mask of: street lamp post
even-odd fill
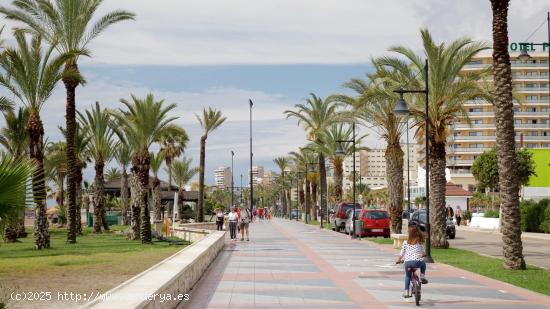
[[[547,23],[548,31],[547,29],[548,38],[548,42],[546,43],[520,43],[520,49],[521,51],[519,56],[517,57],[522,61],[528,61],[531,57],[527,52],[527,46],[542,46],[544,51],[545,47],[548,51],[548,70],[549,68],[548,76],[549,86],[548,84],[549,106],[550,108],[550,12],[547,12]],[[549,127],[550,129],[550,124]]]
[[[344,151],[341,143],[345,143],[352,142],[352,158],[353,156],[352,163],[353,167],[352,168],[353,177],[352,190],[353,199],[352,222],[352,234],[351,238],[357,238],[355,226],[356,198],[356,167],[355,169],[356,162],[355,157],[356,141],[355,126],[355,122],[352,122],[352,133],[353,137],[352,140],[337,140],[338,144],[335,154],[339,156],[345,156],[346,152]]]
[[[427,235],[426,242],[426,253],[425,262],[430,263],[434,262],[431,256],[431,248],[430,209],[429,193],[430,186],[429,175],[430,171],[429,162],[429,120],[430,122],[429,113],[429,78],[428,61],[426,58],[425,63],[424,70],[425,88],[421,90],[406,90],[401,88],[393,91],[400,95],[400,98],[394,108],[394,114],[401,116],[409,116],[409,110],[405,101],[404,102],[403,94],[408,93],[423,93],[425,96],[425,147],[426,187],[426,231]]]
[[[252,216],[253,212],[253,206],[254,202],[253,197],[253,171],[252,173],[253,166],[253,162],[252,141],[252,112],[253,102],[250,98],[249,100],[250,114],[250,213]]]
[[[298,218],[300,206],[300,189],[299,191],[300,185],[300,174],[304,174],[304,172],[298,171],[296,171],[296,177],[297,175],[296,181],[297,181],[296,185],[297,203],[297,216],[296,221],[299,221]],[[307,172],[305,174],[306,178],[307,176]],[[306,216],[307,218],[307,214],[306,212]]]
[[[243,176],[244,175],[240,174],[240,203],[243,203]]]
[[[409,144],[409,122],[407,117],[406,127],[406,131],[407,153],[407,196],[408,200],[407,209],[407,219],[410,220],[411,214],[411,206],[410,185],[410,161],[409,155],[410,157]]]
[[[231,207],[229,208],[233,208],[234,206],[234,175],[233,177],[234,169],[234,154],[235,154],[233,150],[231,150]]]

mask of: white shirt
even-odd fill
[[[228,216],[228,220],[231,221],[237,221],[238,217],[238,214],[235,212],[230,212]]]
[[[403,257],[403,261],[407,262],[408,261],[421,261],[423,260],[422,255],[423,250],[423,246],[421,243],[412,245],[409,245],[406,240],[405,240],[403,244],[399,255]]]

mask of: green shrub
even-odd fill
[[[489,209],[488,211],[487,209],[484,215],[485,218],[499,218],[499,212],[500,211],[496,210]]]
[[[183,210],[182,215],[183,219],[188,220],[195,217],[194,211],[193,210],[190,206],[186,204],[183,208]]]
[[[542,232],[546,233],[550,233],[550,200],[542,200],[544,201],[539,202],[540,203],[546,201],[546,206],[543,215],[543,217],[539,226],[539,230]]]
[[[471,220],[472,214],[471,216],[471,212],[467,210],[464,214],[463,219],[466,220]]]
[[[539,232],[541,224],[545,218],[545,210],[547,207],[548,200],[541,200],[538,204],[531,200],[525,200],[520,203],[521,223],[521,227],[522,231],[531,232]]]

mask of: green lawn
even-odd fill
[[[550,270],[539,268],[534,266],[528,265],[527,270],[521,271],[507,270],[503,269],[501,259],[483,256],[471,251],[461,249],[452,248],[448,249],[432,249],[432,257],[437,262],[446,264],[491,278],[546,295],[550,295]],[[373,242],[384,245],[389,245],[393,244],[393,239],[377,238],[363,238]]]
[[[78,237],[77,244],[71,245],[65,243],[67,233],[65,229],[50,229],[51,248],[43,250],[35,250],[31,230],[29,236],[18,243],[0,245],[0,281],[3,285],[0,289],[9,288],[15,291],[22,289],[33,291],[69,291],[78,292],[105,291],[126,280],[185,247],[181,245],[169,245],[168,243],[155,241],[152,245],[142,245],[140,241],[128,241],[120,231],[124,228],[113,226],[111,232],[95,235],[88,229],[84,229],[84,236]]]
[[[449,249],[432,249],[432,256],[436,262],[444,263],[450,265],[498,280],[506,282],[516,286],[544,294],[550,295],[550,270],[547,270],[528,265],[527,270],[522,271],[506,270],[502,268],[502,260],[495,258],[482,256],[474,252],[460,249],[451,248]]]
[[[320,221],[316,220],[309,220],[308,223],[310,225],[320,226]],[[324,227],[322,228],[326,229],[330,229],[332,228],[329,222],[328,225],[325,221],[324,223]]]

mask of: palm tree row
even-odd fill
[[[479,82],[491,72],[487,71],[464,73],[463,68],[477,53],[488,48],[488,44],[465,38],[459,39],[447,45],[435,43],[428,30],[422,29],[421,34],[425,55],[418,55],[411,49],[401,46],[395,46],[388,49],[399,56],[384,56],[372,60],[373,72],[368,74],[365,79],[352,79],[342,86],[353,91],[354,95],[335,94],[323,99],[312,94],[305,104],[297,104],[295,110],[284,111],[288,118],[296,118],[305,131],[310,144],[306,145],[307,150],[316,153],[320,172],[321,210],[321,218],[325,217],[327,187],[325,169],[325,158],[329,158],[334,167],[335,193],[337,200],[342,200],[342,159],[334,155],[339,140],[349,140],[353,138],[348,125],[355,122],[358,126],[373,128],[386,144],[386,171],[388,182],[388,197],[392,232],[400,232],[402,228],[401,217],[403,201],[403,153],[400,142],[401,137],[405,130],[408,119],[392,112],[399,97],[395,90],[405,86],[414,89],[422,89],[424,84],[424,57],[428,59],[430,75],[428,82],[429,87],[430,149],[430,192],[432,233],[431,238],[432,246],[444,248],[449,247],[445,235],[445,148],[451,122],[466,115],[463,101],[486,95],[486,91]],[[422,96],[414,94],[407,97],[414,127],[417,131],[417,138],[423,136],[425,123],[424,101]],[[347,155],[353,155],[349,143],[340,143]],[[362,137],[355,136],[358,145]],[[293,153],[294,157],[299,158],[299,154]],[[295,165],[301,164],[297,158]]]

